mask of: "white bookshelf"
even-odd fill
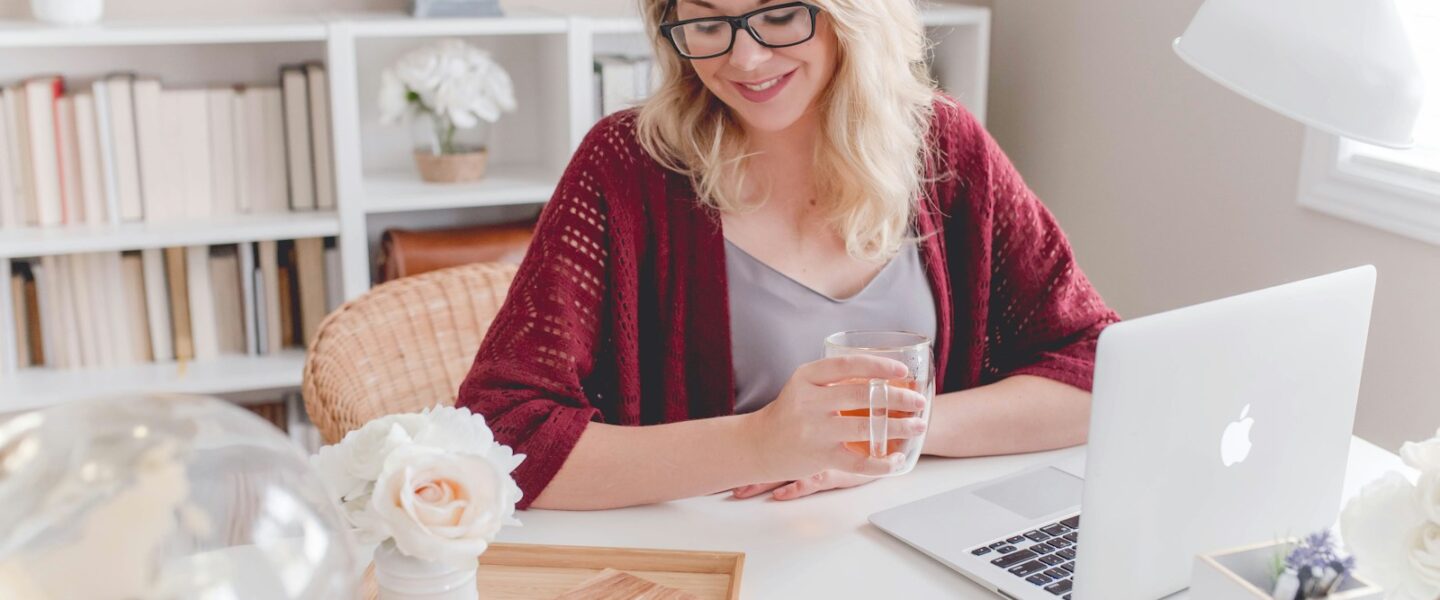
[[[506,167],[492,167],[495,174],[477,182],[452,185],[434,185],[418,181],[411,170],[399,169],[375,172],[364,179],[364,210],[368,213],[405,212],[409,211],[541,203],[549,200],[559,178],[558,169],[530,166]]]
[[[230,244],[249,241],[278,240],[336,236],[339,232],[339,219],[335,211],[237,215],[233,217],[183,221],[126,223],[116,226],[76,225],[15,230],[0,230],[0,258],[6,259],[77,253],[105,252],[168,247]]]
[[[48,255],[313,237],[337,237],[345,296],[350,299],[370,288],[380,226],[426,227],[507,217],[548,201],[572,152],[595,121],[592,64],[597,53],[649,53],[646,33],[639,19],[532,15],[485,19],[416,20],[395,12],[269,19],[107,22],[93,27],[57,28],[29,22],[0,22],[0,82],[53,72],[81,84],[113,71],[133,71],[178,87],[233,83],[274,83],[280,65],[320,59],[328,64],[337,205],[336,211],[237,216],[200,221],[0,231],[0,412],[70,401],[99,393],[142,392],[242,393],[299,386],[304,357],[299,350],[266,357],[228,357],[183,366],[171,363],[104,370],[17,369],[9,286],[10,260]],[[409,49],[442,37],[459,37],[490,51],[514,78],[519,111],[506,115],[491,134],[488,178],[472,184],[442,185],[421,183],[411,163],[409,129],[378,125],[376,102],[380,71]],[[927,7],[923,16],[933,44],[933,69],[942,86],[983,120],[988,76],[989,9],[963,6]]]
[[[0,412],[36,408],[100,396],[117,396],[136,393],[222,394],[249,391],[290,389],[300,386],[305,353],[297,348],[266,356],[225,356],[207,361],[157,363],[121,368],[74,370],[40,369],[26,369],[5,380],[0,397]]]

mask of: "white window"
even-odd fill
[[[1338,137],[1311,129],[1307,132],[1299,188],[1299,200],[1302,205],[1324,212],[1440,245],[1440,4],[1431,0],[1399,0],[1398,7],[1405,14],[1418,59],[1426,81],[1426,105],[1417,125],[1415,149],[1393,150]]]

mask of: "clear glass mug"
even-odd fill
[[[847,416],[870,416],[870,435],[868,441],[847,442],[847,446],[854,451],[878,457],[897,452],[905,454],[905,464],[889,476],[905,474],[914,468],[921,454],[925,437],[924,433],[912,439],[890,439],[887,434],[889,418],[919,417],[929,424],[934,387],[932,340],[928,336],[902,331],[849,331],[832,334],[825,339],[825,358],[861,354],[889,358],[904,363],[910,371],[905,378],[887,380],[881,379],[846,381],[839,385],[863,385],[868,387],[869,408],[840,412]],[[908,412],[887,410],[891,387],[913,390],[921,394],[926,398],[926,408],[918,415]]]

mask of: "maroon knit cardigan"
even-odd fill
[[[688,179],[662,167],[643,151],[636,136],[634,111],[625,111],[598,122],[578,148],[540,218],[530,250],[459,391],[457,404],[485,415],[498,440],[528,457],[513,474],[525,495],[519,506],[525,509],[554,477],[590,421],[627,425],[647,425],[733,414],[734,388],[723,236],[717,213],[699,203]],[[1083,275],[1061,230],[981,125],[954,100],[938,95],[929,139],[931,176],[917,215],[923,257],[937,310],[936,389],[947,392],[979,386],[1021,373],[1042,376],[1085,389],[1090,388],[1097,336],[1103,327],[1118,320]]]

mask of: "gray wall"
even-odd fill
[[[1053,210],[1074,243],[1082,266],[1108,301],[1125,316],[1137,316],[1360,264],[1375,263],[1379,278],[1356,428],[1360,435],[1388,448],[1432,435],[1440,424],[1440,310],[1440,248],[1299,208],[1295,200],[1303,127],[1225,90],[1184,65],[1170,50],[1171,40],[1182,33],[1201,0],[1109,0],[1085,2],[994,0],[989,126],[1031,185]]]

